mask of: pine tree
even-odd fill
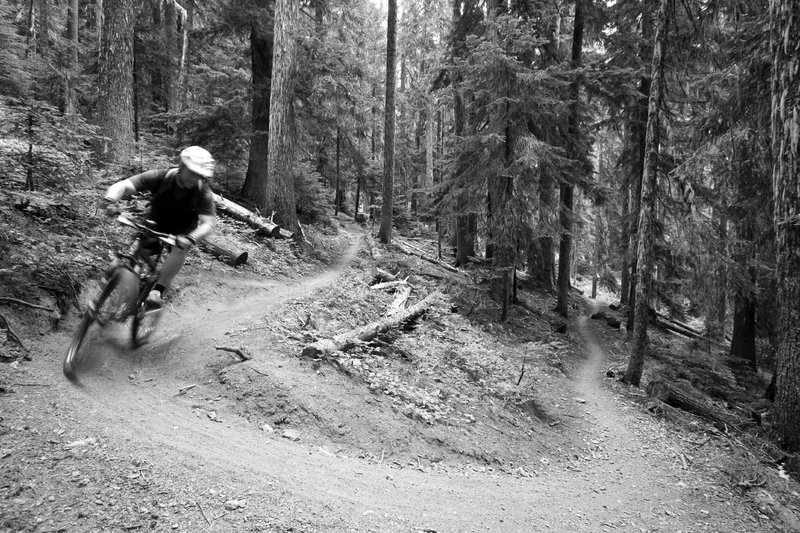
[[[133,158],[134,150],[133,91],[133,28],[134,10],[132,0],[103,0],[103,25],[100,52],[98,84],[100,97],[97,106],[98,119],[108,140],[102,151],[110,161],[127,165]]]
[[[670,0],[661,0],[656,23],[652,64],[652,85],[649,102],[645,159],[645,175],[642,181],[641,208],[639,218],[636,281],[636,295],[634,311],[634,326],[631,353],[625,375],[626,382],[636,386],[640,384],[647,341],[647,331],[654,259],[653,252],[655,236],[655,212],[659,170],[660,132],[660,121],[663,96],[664,58],[669,7]]]
[[[270,96],[269,141],[269,173],[266,191],[267,203],[259,207],[275,212],[276,220],[281,226],[294,231],[298,230],[294,184],[294,175],[296,128],[294,104],[296,81],[296,31],[299,20],[299,6],[292,0],[277,0],[275,9],[274,54]]]
[[[385,244],[391,243],[392,237],[393,213],[393,198],[395,154],[395,102],[396,56],[397,0],[388,0],[388,21],[387,30],[386,89],[384,135],[384,172],[383,177],[381,222],[378,237],[381,242]]]
[[[800,107],[800,79],[797,75],[800,59],[797,48],[800,38],[800,4],[792,0],[772,0],[770,4],[771,36],[773,60],[772,83],[772,144],[774,157],[773,186],[777,255],[778,309],[779,313],[775,404],[780,435],[785,448],[791,451],[800,451],[800,305],[800,216],[797,209],[800,204],[800,147],[797,118]]]

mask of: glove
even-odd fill
[[[176,243],[176,247],[182,250],[187,250],[198,241],[189,235],[183,234],[185,235],[177,235],[175,238]]]
[[[121,214],[122,210],[115,200],[105,197],[99,201],[99,208],[109,216],[112,217],[116,217]]]

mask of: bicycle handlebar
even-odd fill
[[[176,239],[174,235],[158,232],[152,229],[146,225],[138,221],[131,218],[125,214],[120,214],[116,220],[122,224],[131,227],[144,234],[151,237],[157,238],[165,244],[172,246],[176,246],[177,244]]]

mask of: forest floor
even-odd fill
[[[54,308],[51,312],[2,301],[0,313],[13,333],[0,344],[0,531],[312,531],[446,532],[465,531],[717,531],[722,532],[799,531],[800,487],[777,462],[781,455],[759,428],[742,420],[742,429],[717,428],[700,418],[662,406],[614,378],[626,364],[629,347],[624,332],[587,317],[612,302],[607,294],[594,302],[575,292],[572,316],[565,325],[553,312],[554,294],[523,290],[506,323],[497,323],[499,312],[479,269],[463,276],[388,247],[375,246],[369,229],[340,219],[327,226],[306,229],[314,251],[302,251],[289,241],[263,241],[243,226],[223,219],[218,233],[251,253],[248,265],[232,268],[195,249],[176,283],[155,339],[138,350],[129,349],[127,325],[110,326],[90,344],[90,362],[76,385],[62,377],[61,360],[77,320],[74,291],[86,295],[109,254],[129,237],[83,208],[91,202],[60,203],[42,199],[43,208],[0,203],[0,295]],[[757,401],[766,384],[764,375],[735,373],[721,351],[654,329],[643,381],[688,377],[701,390],[714,387],[713,401],[735,416]],[[378,320],[395,296],[370,289],[376,266],[409,279],[412,304],[437,289],[445,295],[418,322],[319,361],[299,356],[307,343]],[[219,347],[239,348],[253,356],[244,363]],[[427,235],[402,235],[424,249],[432,244]]]

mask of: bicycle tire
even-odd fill
[[[73,336],[63,361],[63,373],[70,381],[77,381],[77,371],[82,361],[85,354],[81,349],[86,336],[92,325],[98,322],[98,317],[103,310],[103,306],[117,287],[118,281],[117,273],[114,273],[101,290],[98,296],[93,302],[93,307],[86,309],[78,327]]]
[[[131,343],[134,348],[138,348],[149,342],[150,338],[155,330],[161,315],[163,309],[147,309],[146,298],[156,282],[152,282],[143,286],[134,311],[131,329]]]

